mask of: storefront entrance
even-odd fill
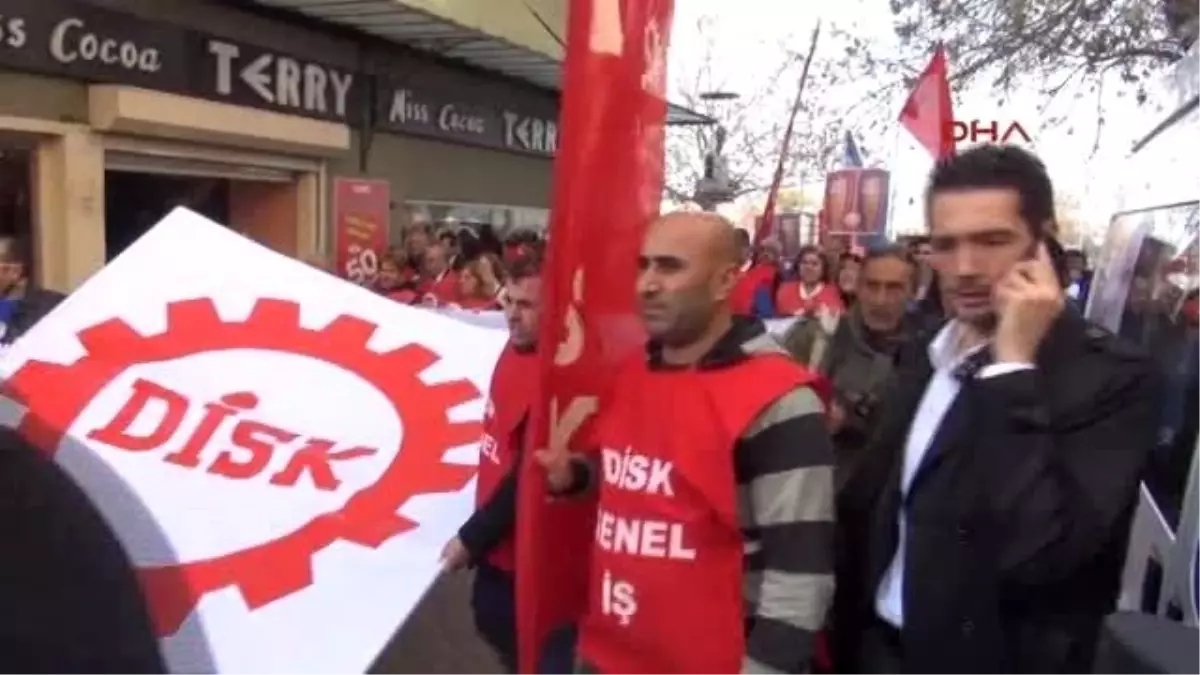
[[[175,207],[186,207],[217,222],[229,223],[229,203],[230,181],[225,179],[171,176],[110,170],[105,172],[105,233],[106,261],[111,261]]]
[[[301,190],[303,172],[243,164],[225,164],[185,157],[110,151],[105,156],[105,237],[106,261],[112,260],[177,206],[187,208],[283,254],[293,256],[300,252],[299,223],[304,200]]]
[[[0,236],[27,239],[32,230],[32,219],[33,215],[31,182],[32,166],[32,156],[29,148],[13,142],[7,142],[0,136]]]

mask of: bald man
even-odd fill
[[[712,213],[671,213],[653,223],[643,243],[637,287],[643,323],[650,339],[645,353],[623,364],[597,421],[598,453],[539,452],[554,493],[599,492],[588,614],[580,624],[579,650],[585,672],[794,672],[810,669],[815,632],[822,626],[833,589],[833,451],[811,375],[791,361],[758,320],[733,314],[729,298],[739,275],[740,249],[733,225]]]

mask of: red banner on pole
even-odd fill
[[[334,179],[333,202],[333,218],[335,234],[335,262],[337,274],[357,284],[366,285],[373,283],[378,272],[379,256],[387,246],[388,230],[390,219],[390,187],[388,181],[358,178],[338,177]]]
[[[556,158],[548,258],[543,277],[543,311],[539,341],[542,358],[541,391],[531,414],[531,448],[588,449],[589,424],[617,363],[643,346],[644,336],[634,305],[638,255],[646,226],[658,214],[663,182],[666,53],[673,6],[672,0],[571,0],[558,153]],[[595,513],[595,503],[549,499],[545,491],[545,474],[527,451],[520,486],[517,529],[517,599],[520,672],[534,672],[548,632],[579,620],[586,606],[587,576]]]
[[[946,56],[943,46],[939,44],[930,62],[918,80],[901,110],[899,121],[930,153],[934,158],[939,160],[954,156],[956,149],[954,137],[945,130],[953,125],[953,114]]]

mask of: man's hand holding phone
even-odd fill
[[[994,288],[998,321],[993,350],[996,361],[1002,363],[1034,363],[1040,344],[1065,305],[1065,295],[1045,244],[1040,242],[1032,259],[1016,264]]]

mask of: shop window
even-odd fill
[[[13,237],[27,246],[31,244],[33,231],[32,154],[29,148],[15,145],[7,145],[0,138],[0,236]],[[33,269],[28,269],[27,273],[30,278],[36,278]]]
[[[229,223],[230,181],[226,179],[163,175],[162,174],[108,170],[105,175],[105,234],[107,259],[112,260],[177,206],[186,207],[219,223]]]

